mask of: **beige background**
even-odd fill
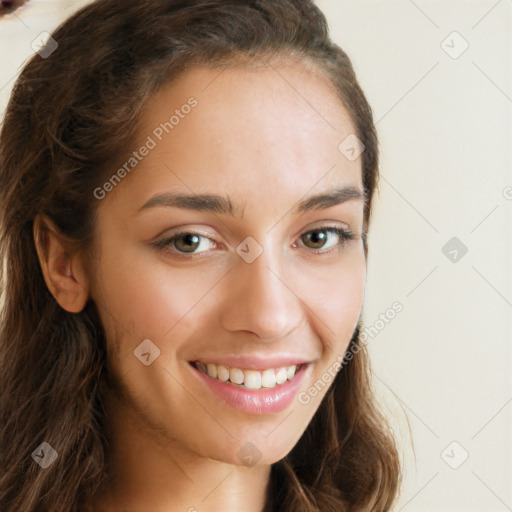
[[[370,253],[364,315],[373,362],[377,392],[391,415],[401,441],[405,467],[405,483],[396,511],[417,512],[471,511],[502,512],[512,508],[512,65],[512,1],[318,0],[328,18],[333,38],[349,55],[374,112],[381,143],[381,180],[370,237]],[[14,79],[25,59],[32,54],[31,42],[43,31],[50,31],[85,1],[32,0],[26,7],[0,21],[0,111],[4,110]],[[388,315],[397,301],[404,308],[385,324],[378,315]],[[405,412],[409,418],[416,456],[411,448]],[[455,246],[443,247],[455,236]]]

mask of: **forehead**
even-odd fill
[[[171,189],[199,193],[207,192],[227,193],[231,196],[242,195],[245,200],[263,201],[270,198],[270,193],[297,199],[314,188],[318,191],[342,185],[361,186],[361,159],[350,160],[338,149],[341,142],[356,131],[344,105],[322,74],[310,68],[287,65],[280,63],[254,68],[241,67],[217,68],[198,66],[191,68],[178,79],[163,86],[149,101],[141,118],[136,147],[142,146],[151,140],[151,148],[122,185],[132,197],[134,206],[139,206],[152,194]],[[260,190],[266,197],[257,197]]]

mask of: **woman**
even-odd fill
[[[2,125],[0,163],[3,310],[1,323],[2,443],[2,509],[8,511],[262,511],[389,511],[398,491],[400,471],[395,441],[371,394],[367,354],[360,338],[371,202],[378,177],[378,148],[372,114],[346,54],[329,39],[325,16],[308,0],[206,1],[137,1],[98,0],[78,12],[53,33],[49,44],[28,62],[16,84]]]

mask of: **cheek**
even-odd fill
[[[105,315],[107,322],[115,321],[134,343],[140,338],[161,339],[187,316],[192,315],[215,282],[214,272],[207,273],[198,267],[194,269],[172,267],[153,255],[139,254],[132,258],[128,257],[115,259],[103,258],[101,274],[101,299],[104,311],[110,313]]]
[[[302,279],[302,295],[306,304],[318,317],[325,324],[329,331],[327,338],[337,344],[348,343],[358,321],[363,304],[366,279],[366,265],[362,248],[359,250],[354,250],[341,257],[335,265],[306,270]]]

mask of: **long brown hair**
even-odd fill
[[[372,197],[378,181],[378,142],[371,109],[357,81],[351,62],[343,50],[330,40],[325,17],[311,0],[126,0],[98,0],[75,13],[51,35],[58,45],[53,53],[36,54],[28,61],[14,87],[0,133],[0,258],[1,312],[0,323],[1,445],[2,449],[0,502],[5,512],[64,512],[88,509],[97,490],[108,480],[105,462],[109,436],[101,392],[108,379],[105,336],[96,305],[91,299],[80,313],[70,313],[61,308],[46,287],[35,247],[34,220],[44,213],[77,248],[85,253],[92,239],[98,202],[92,191],[106,180],[115,164],[134,140],[138,120],[148,99],[164,84],[195,64],[215,66],[246,65],[273,57],[292,56],[305,63],[312,63],[322,72],[348,110],[357,133],[366,148],[361,156],[363,186],[368,199],[364,213],[364,230],[369,226]],[[286,457],[272,465],[265,510],[299,512],[388,511],[397,496],[401,475],[397,446],[387,422],[376,407],[371,389],[368,356],[361,338],[361,321],[354,333],[347,352],[357,353],[347,358],[302,437]],[[54,463],[44,470],[30,456],[45,441],[59,453]],[[365,257],[369,253],[364,239]]]

